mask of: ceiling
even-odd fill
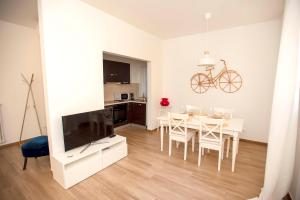
[[[31,28],[37,28],[38,22],[37,0],[0,0],[0,20],[4,21],[8,21],[8,22],[17,24]]]
[[[208,12],[212,12],[212,17],[209,22],[209,31],[256,23],[279,18],[283,15],[284,0],[81,0],[85,2],[145,31],[162,38],[170,38],[193,34],[205,31],[205,26],[204,13]],[[37,29],[38,21],[37,0],[0,0],[0,20],[2,20]]]
[[[284,4],[284,0],[81,0],[131,24],[141,29],[163,38],[170,38],[192,34],[193,34],[205,31],[205,26],[204,13],[208,12],[212,12],[212,17],[209,22],[209,30],[216,30],[256,23],[280,18],[282,16]]]

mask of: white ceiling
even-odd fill
[[[0,0],[0,20],[6,21],[24,26],[31,28],[37,28],[38,22],[37,0]]]
[[[282,16],[283,10],[284,0],[81,0],[98,8],[139,28],[162,38],[170,38],[203,32],[205,28],[205,23],[203,14],[210,11],[213,15],[209,22],[209,31],[256,23],[279,18]],[[37,28],[38,22],[37,0],[0,0],[0,20],[18,24],[32,28]]]
[[[205,29],[204,13],[211,12],[213,15],[209,22],[209,30],[215,30],[256,23],[279,18],[281,17],[283,12],[284,0],[82,0],[85,2],[100,9],[137,27],[160,37],[165,38],[170,38],[203,32]]]

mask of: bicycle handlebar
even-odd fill
[[[222,59],[219,60],[222,61],[226,67],[226,61]]]

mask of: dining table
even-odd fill
[[[228,119],[225,119],[225,121],[223,127],[223,134],[229,135],[233,138],[232,147],[232,172],[236,171],[235,170],[235,163],[239,145],[239,139],[242,132],[243,131],[244,119],[238,118],[232,118]],[[164,135],[165,131],[164,130],[165,127],[168,127],[168,115],[164,115],[157,117],[157,119],[159,121],[160,129],[161,150],[162,151],[163,151]],[[186,123],[187,127],[188,128],[192,129],[199,130],[201,125],[201,120],[202,119],[197,116],[190,116]],[[210,118],[208,117],[214,118],[213,116],[203,116]]]

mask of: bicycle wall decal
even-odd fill
[[[213,66],[206,66],[206,68],[207,74],[203,73],[198,73],[193,75],[191,79],[191,87],[193,91],[200,94],[204,93],[211,87],[213,87],[217,89],[218,87],[222,90],[227,93],[233,93],[237,91],[241,88],[242,84],[242,77],[234,70],[229,70],[227,67],[226,62],[225,60],[221,60],[224,64],[223,68],[217,75],[213,77],[212,72],[214,68]]]

